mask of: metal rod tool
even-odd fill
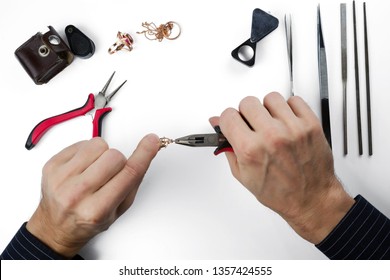
[[[363,155],[362,134],[361,114],[360,103],[360,96],[359,77],[359,73],[358,56],[357,37],[356,10],[355,1],[353,1],[353,19],[354,41],[354,53],[355,75],[356,97],[357,120],[358,130],[358,139],[359,155]]]
[[[342,77],[343,99],[343,141],[344,155],[348,154],[347,119],[347,33],[346,10],[346,4],[341,2],[340,7],[340,13],[341,35],[341,55]]]
[[[369,63],[368,42],[367,21],[366,8],[366,4],[364,1],[363,5],[364,21],[364,34],[365,56],[365,61],[366,83],[366,87],[367,109],[368,131],[368,141],[369,153],[370,157],[373,153],[372,142],[372,132],[371,111],[371,103],[370,82],[370,78]]]

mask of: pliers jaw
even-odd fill
[[[219,135],[215,133],[211,133],[213,134],[196,134],[190,135],[175,139],[174,142],[177,144],[196,147],[214,147],[219,145]]]
[[[106,83],[102,90],[95,96],[95,108],[98,109],[104,108],[109,102],[111,99],[121,88],[127,81],[126,79],[118,88],[117,88],[112,92],[110,94],[106,95],[106,92],[111,82],[114,75],[115,75],[115,70],[109,79]]]
[[[217,155],[221,153],[228,151],[232,152],[233,150],[230,144],[222,133],[219,126],[217,126],[213,128],[215,129],[216,133],[208,134],[194,134],[178,138],[173,141],[177,144],[194,147],[217,147],[213,154]]]

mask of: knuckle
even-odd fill
[[[221,113],[220,119],[221,118],[222,119],[230,119],[233,115],[237,113],[237,112],[234,108],[230,107],[226,109]]]
[[[100,232],[108,229],[110,225],[116,220],[115,211],[111,206],[106,206],[103,204],[89,203],[85,203],[81,205],[74,210],[73,211],[75,214],[77,220],[77,224],[83,227],[87,227],[90,230]]]
[[[72,194],[77,195],[77,196],[83,193],[87,190],[89,190],[92,185],[93,184],[89,181],[92,180],[87,177],[83,177],[82,180],[77,180],[77,181],[73,183],[72,190],[73,188]]]
[[[123,170],[130,178],[135,179],[139,179],[143,177],[146,171],[146,169],[141,163],[134,161],[128,161],[125,165],[123,169]]]
[[[253,96],[248,96],[244,97],[240,102],[239,107],[240,108],[246,107],[249,104],[253,104],[255,102],[259,102],[259,99],[257,97]]]
[[[320,123],[316,121],[310,121],[308,122],[296,124],[294,127],[290,127],[290,135],[289,139],[292,144],[303,146],[301,145],[308,145],[313,142],[317,141],[317,139],[323,135],[323,132],[322,127]]]
[[[263,102],[264,107],[268,110],[272,117],[273,113],[271,112],[281,111],[286,111],[288,108],[286,101],[282,95],[280,93],[276,92],[272,92],[265,96]]]
[[[95,150],[100,150],[104,151],[109,149],[107,142],[102,138],[100,137],[93,137],[89,142],[89,144],[93,146]]]
[[[278,99],[283,98],[280,93],[276,92],[272,92],[268,94],[264,97],[263,102],[265,105],[268,104],[273,103],[274,101]]]
[[[287,148],[288,148],[292,147],[292,143],[294,143],[294,139],[290,137],[280,136],[273,138],[270,147],[270,151],[273,155],[274,154],[282,150],[284,150]]]
[[[85,216],[85,219],[89,224],[94,225],[100,225],[105,224],[110,220],[111,212],[107,212],[105,211],[101,208],[92,208],[92,206]]]
[[[107,149],[108,158],[109,156],[109,161],[112,163],[118,164],[124,166],[126,162],[126,158],[125,157],[119,150],[115,149],[109,149],[108,151]]]
[[[80,201],[78,194],[72,192],[68,194],[63,193],[62,195],[56,197],[58,198],[57,203],[62,210],[62,211],[66,213],[75,209],[76,209]]]
[[[318,137],[318,136],[323,134],[323,131],[322,126],[320,122],[316,120],[314,120],[306,123],[304,127],[304,134],[305,134],[310,137]]]
[[[80,216],[81,223],[95,229],[98,229],[99,232],[108,228],[111,219],[109,214],[104,212],[99,209],[95,209],[91,207],[92,208],[84,210],[81,217]]]
[[[295,95],[290,97],[289,98],[287,102],[290,104],[298,104],[304,102],[304,100],[299,96]]]
[[[292,143],[294,140],[294,136],[289,134],[288,132],[276,125],[268,127],[268,128],[264,133],[265,141],[267,144],[267,148],[269,153],[273,154],[277,152],[282,149],[285,149],[286,147],[290,147]]]
[[[251,165],[259,160],[263,151],[263,149],[261,145],[259,145],[257,141],[244,141],[241,145],[241,147],[239,147],[240,155],[239,159],[241,164],[246,165]]]
[[[42,169],[43,174],[49,174],[53,173],[56,168],[56,164],[54,160],[48,160],[50,161],[46,162]]]

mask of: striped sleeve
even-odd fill
[[[55,252],[50,248],[44,244],[27,230],[26,225],[28,223],[24,223],[15,235],[3,252],[0,257],[3,260],[61,260],[66,259],[60,255]],[[81,259],[80,255],[76,255],[74,259]]]
[[[367,260],[371,259],[378,260],[385,259],[390,260],[390,220],[383,214],[359,194],[355,199],[356,202],[346,215],[329,235],[320,243],[316,247],[330,259],[346,259],[350,260],[363,259]]]

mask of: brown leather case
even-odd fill
[[[73,60],[74,56],[66,44],[52,26],[49,26],[49,31],[43,35],[39,32],[32,37],[18,48],[16,49],[15,54],[18,60],[32,79],[37,85],[43,84],[48,82],[56,75],[69,65]]]

